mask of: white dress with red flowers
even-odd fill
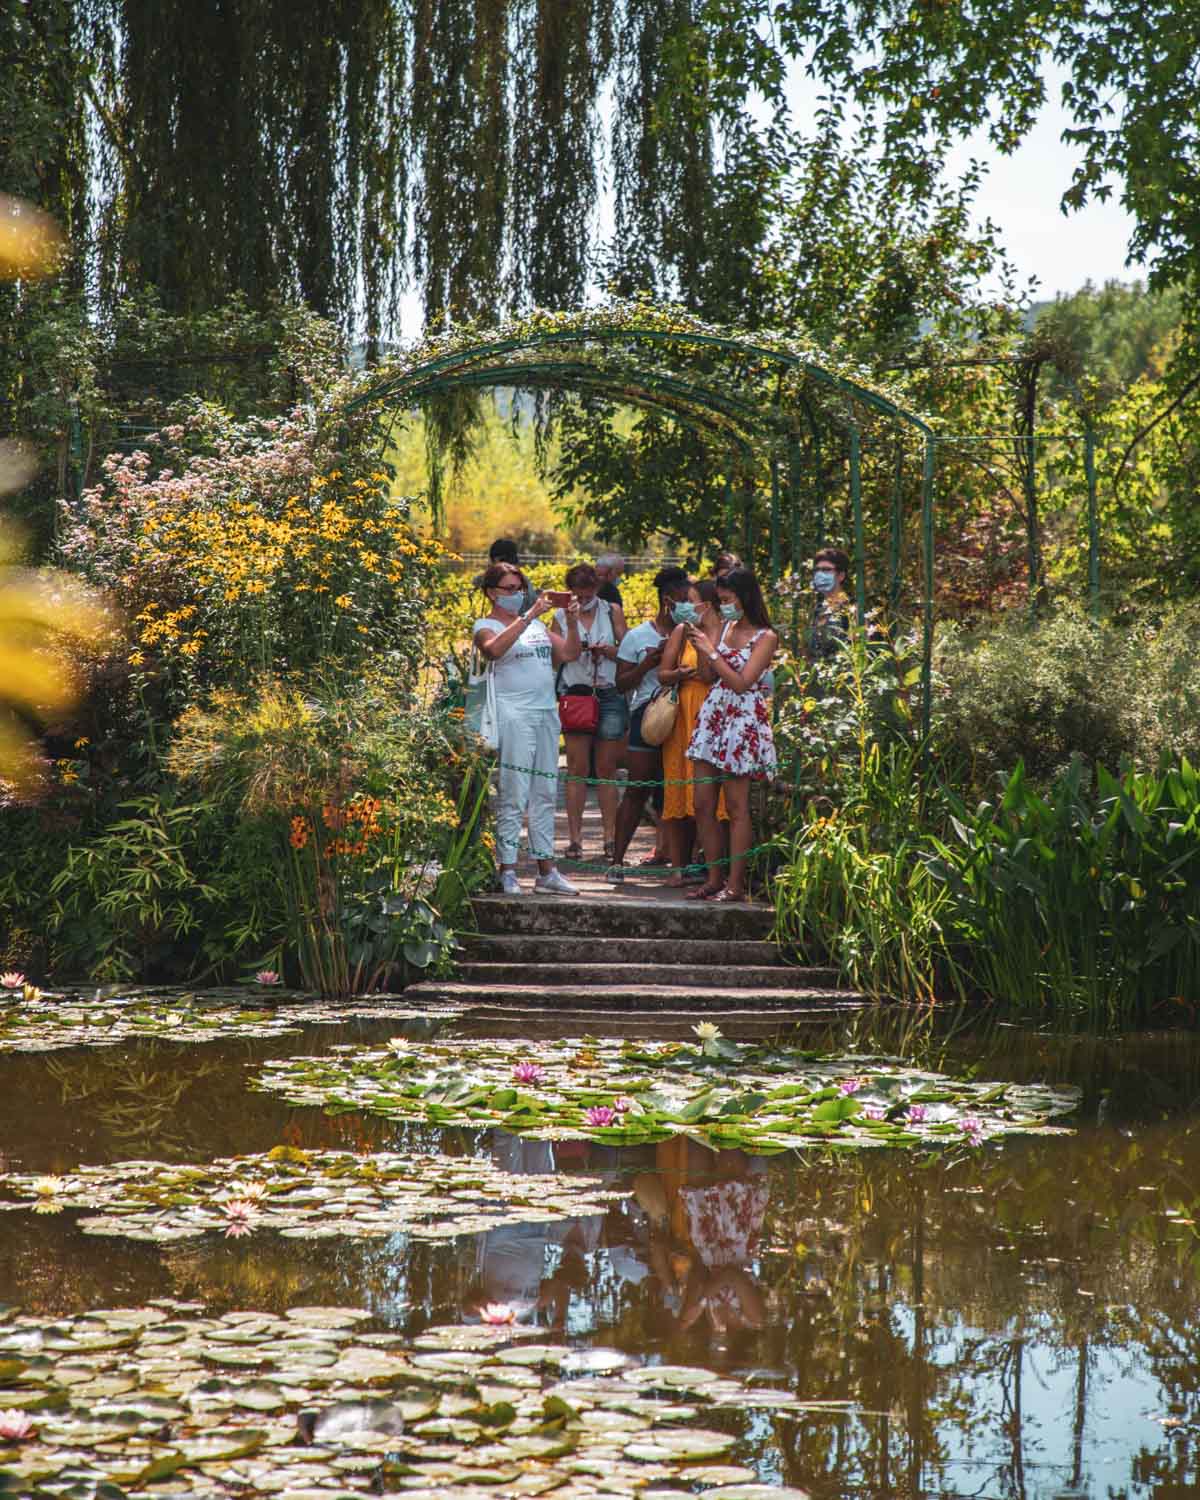
[[[700,710],[696,726],[686,752],[688,759],[705,761],[733,776],[773,776],[776,770],[777,761],[766,695],[761,677],[748,692],[740,693],[718,681],[711,689]],[[759,629],[745,646],[735,649],[724,646],[728,625],[716,650],[734,671],[744,671],[755,643],[765,632]]]

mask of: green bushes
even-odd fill
[[[969,632],[949,627],[940,632],[935,647],[939,717],[944,753],[957,754],[966,768],[967,784],[979,794],[991,786],[995,773],[1009,775],[1020,762],[1031,781],[1044,786],[1065,770],[1074,756],[1115,769],[1126,758],[1146,772],[1184,755],[1200,764],[1200,603],[1188,603],[1155,619],[1140,618],[1118,623],[1098,623],[1069,606],[1035,624],[1015,610]]]
[[[910,671],[903,652],[856,634],[834,663],[810,676],[811,696],[780,715],[800,760],[798,811],[775,845],[783,859],[774,881],[777,937],[807,956],[826,955],[858,989],[915,1002],[971,996],[1000,1002],[1027,1016],[1067,1027],[1100,1030],[1174,1017],[1194,1019],[1200,998],[1200,778],[1180,749],[1199,737],[1200,676],[1190,654],[1200,612],[1183,608],[1160,627],[1121,630],[1066,613],[1032,629],[1024,621],[999,622],[985,640],[942,642],[943,685],[930,744],[917,745],[905,699]],[[970,812],[964,793],[977,779],[1000,790]],[[1153,770],[1154,759],[1175,750],[1175,765]],[[1114,776],[1103,762],[1125,756],[1127,764]],[[1023,747],[1034,757],[1036,773],[1022,763]]]

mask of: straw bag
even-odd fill
[[[642,740],[648,745],[661,746],[669,736],[674,726],[678,710],[678,687],[656,689],[643,713],[640,732]]]

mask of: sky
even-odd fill
[[[958,178],[973,158],[989,167],[976,198],[977,220],[991,219],[1001,231],[1000,240],[1019,274],[1019,284],[1035,275],[1040,283],[1035,300],[1050,300],[1057,292],[1072,293],[1089,280],[1101,286],[1106,280],[1145,280],[1144,269],[1124,265],[1134,220],[1120,205],[1118,184],[1107,203],[1091,202],[1084,210],[1064,216],[1059,206],[1062,194],[1070,185],[1078,149],[1062,143],[1061,133],[1072,121],[1058,102],[1064,73],[1051,67],[1047,79],[1048,102],[1032,131],[1013,155],[1001,157],[983,130],[971,135],[952,153],[948,164],[950,178]],[[789,76],[788,101],[798,123],[810,119],[817,92],[797,64]]]

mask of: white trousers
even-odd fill
[[[521,825],[528,810],[529,843],[533,858],[554,859],[555,815],[560,726],[557,708],[508,712],[499,700],[499,772],[496,829],[498,859],[503,866],[516,864]]]

